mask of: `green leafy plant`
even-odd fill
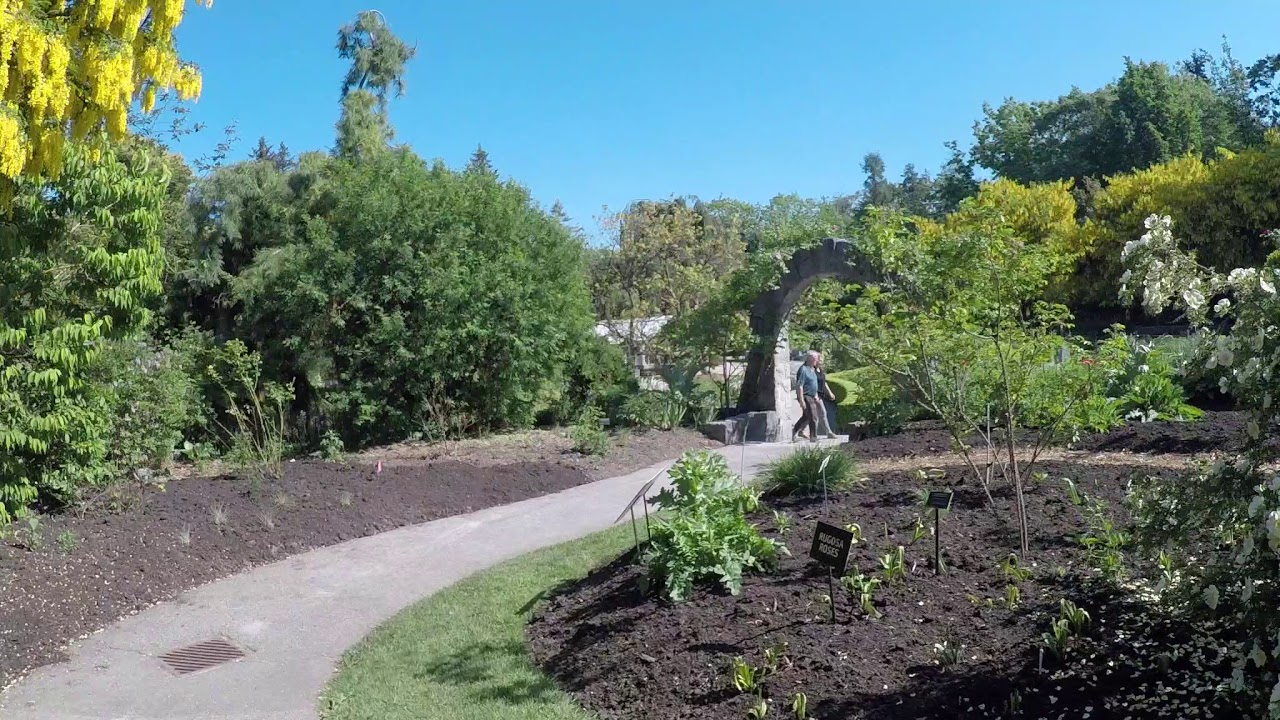
[[[775,510],[773,513],[774,524],[779,534],[785,534],[789,532],[793,524],[793,520],[789,514]]]
[[[897,549],[886,554],[880,558],[880,564],[885,582],[891,584],[899,582],[905,582],[907,575],[907,568],[905,562],[905,548],[900,545]]]
[[[756,689],[755,672],[753,667],[742,658],[738,657],[733,660],[730,665],[729,672],[730,680],[733,686],[740,692],[752,692]]]
[[[852,537],[852,541],[855,545],[863,543],[863,535],[861,526],[856,523],[849,523],[844,526],[844,529],[851,533]]]
[[[623,407],[623,414],[632,425],[644,428],[653,428],[666,431],[679,426],[683,421],[688,411],[687,399],[677,390],[650,390],[641,392],[627,400]]]
[[[1051,622],[1050,631],[1042,634],[1042,645],[1060,660],[1065,658],[1071,634],[1070,626],[1067,620],[1061,619],[1056,619]]]
[[[69,529],[65,529],[57,536],[57,543],[61,551],[65,554],[72,554],[79,546],[79,540],[75,534]]]
[[[217,362],[208,366],[205,371],[222,392],[223,410],[227,419],[217,421],[230,446],[225,459],[246,473],[246,478],[254,489],[264,481],[277,480],[283,476],[283,463],[286,453],[288,407],[293,398],[291,386],[261,380],[261,356],[251,352],[240,340],[231,340],[219,349],[216,358]]]
[[[608,451],[609,447],[609,436],[601,426],[602,412],[593,406],[584,407],[577,423],[570,428],[569,435],[573,443],[574,452],[584,455],[604,456]]]
[[[748,709],[747,716],[752,720],[761,720],[767,716],[769,711],[769,701],[762,697],[757,696],[754,701]]]
[[[923,522],[922,517],[916,516],[912,530],[911,540],[908,545],[913,545],[929,536],[930,532]]]
[[[792,716],[795,720],[808,720],[808,704],[807,695],[802,692],[797,692],[792,697],[790,705]]]
[[[841,582],[848,591],[855,597],[865,616],[869,618],[879,618],[881,614],[874,604],[875,594],[880,584],[880,579],[859,573],[841,578]]]
[[[823,463],[827,463],[825,471],[826,486],[829,491],[842,491],[860,483],[855,462],[850,455],[839,450],[817,447],[806,447],[797,450],[770,464],[765,470],[761,483],[767,494],[776,495],[820,495],[823,491],[823,474],[820,470]]]
[[[0,242],[0,389],[0,526],[6,525],[40,498],[59,505],[76,501],[84,488],[104,485],[119,477],[119,468],[113,455],[113,429],[124,421],[113,414],[121,406],[112,388],[94,380],[113,342],[136,338],[150,319],[149,305],[161,293],[164,252],[159,240],[166,181],[159,168],[149,166],[144,153],[122,154],[109,147],[94,159],[88,146],[69,142],[60,177],[51,181],[22,180],[14,187]],[[170,439],[157,436],[155,442],[164,445]]]
[[[16,522],[12,532],[14,540],[21,546],[32,551],[39,549],[43,544],[42,522],[38,516],[29,513]]]
[[[734,595],[741,591],[743,574],[749,570],[763,570],[773,566],[780,551],[785,552],[785,546],[761,535],[756,527],[747,522],[746,515],[758,508],[758,495],[743,486],[729,470],[727,462],[722,455],[705,451],[685,454],[669,471],[672,486],[658,493],[654,501],[664,512],[655,524],[652,537],[643,559],[647,580],[661,582],[665,595],[675,602],[689,599],[696,582],[713,579]]]
[[[322,458],[328,461],[337,461],[342,459],[345,453],[345,446],[340,435],[336,432],[328,429],[322,437],[320,443],[320,453]]]
[[[959,664],[961,659],[963,647],[948,633],[942,641],[933,645],[933,654],[940,667],[947,668],[952,667]]]
[[[1014,553],[1010,553],[999,563],[998,568],[1002,576],[1008,581],[1012,583],[1020,583],[1028,581],[1033,575],[1031,569],[1021,565],[1017,555]]]
[[[1009,610],[1014,610],[1021,604],[1021,591],[1019,587],[1013,584],[1006,586],[1003,600],[1005,608]]]
[[[1105,505],[1100,501],[1095,501],[1087,510],[1089,528],[1079,539],[1080,544],[1086,549],[1089,560],[1102,576],[1110,580],[1115,580],[1124,572],[1125,562],[1124,551],[1131,539],[1128,533],[1115,527],[1114,521],[1107,515]]]
[[[1088,612],[1079,607],[1067,599],[1063,598],[1060,602],[1061,613],[1060,618],[1067,622],[1069,628],[1073,633],[1078,635],[1087,630],[1091,622],[1091,618]]]

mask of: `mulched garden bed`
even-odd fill
[[[867,487],[834,496],[824,508],[819,498],[773,501],[753,519],[766,533],[785,542],[790,551],[775,573],[749,576],[738,597],[702,587],[690,602],[675,605],[638,593],[638,569],[627,556],[556,593],[527,629],[534,661],[601,720],[745,719],[753,698],[733,688],[726,669],[736,656],[760,668],[767,648],[779,648],[783,660],[762,685],[772,705],[767,717],[791,718],[790,697],[798,691],[807,694],[810,717],[897,720],[999,717],[1050,718],[1237,718],[1216,690],[1216,680],[1229,675],[1214,626],[1191,626],[1099,581],[1077,538],[1089,527],[1082,508],[1069,501],[1060,478],[1071,477],[1088,496],[1106,501],[1119,527],[1129,522],[1120,505],[1128,481],[1135,475],[1178,472],[1154,467],[1136,456],[1129,465],[1111,458],[1105,464],[1086,457],[1038,465],[1053,478],[1031,489],[1027,498],[1032,535],[1032,577],[1020,583],[1021,602],[1011,610],[1003,604],[1009,581],[997,565],[1018,545],[1014,528],[995,520],[980,488],[956,465],[932,486],[952,485],[956,492],[954,509],[943,518],[942,537],[947,574],[933,574],[931,535],[911,543],[916,517],[933,524],[916,497],[923,485],[909,469],[872,473]],[[880,576],[879,556],[904,545],[910,574],[904,585],[882,585],[875,597],[881,619],[865,619],[854,596],[836,584],[837,623],[829,620],[827,576],[807,559],[816,522],[859,523],[867,539],[852,554],[848,572]],[[1040,654],[1041,636],[1058,616],[1060,598],[1071,599],[1093,616],[1090,630],[1074,641],[1064,662]],[[910,433],[868,441],[885,455],[924,454],[929,443]],[[949,640],[962,648],[958,665],[943,668],[934,647]],[[997,510],[1011,521],[1012,492],[996,492]],[[787,512],[795,525],[779,535],[772,511]],[[1129,435],[1145,443],[1161,425],[1150,425]],[[1181,425],[1171,430],[1185,440]]]
[[[1244,444],[1244,430],[1248,421],[1248,414],[1240,411],[1206,411],[1202,419],[1194,422],[1159,421],[1129,424],[1106,433],[1087,435],[1069,447],[1078,450],[1117,452],[1189,454],[1240,450]],[[921,421],[911,424],[902,433],[862,439],[846,446],[859,458],[913,457],[951,452],[952,439],[939,421]],[[1036,438],[1034,432],[1023,432],[1023,442],[1032,442]],[[976,436],[965,441],[975,447],[981,447],[981,440]]]
[[[382,472],[376,473],[376,452],[350,463],[288,462],[283,479],[252,493],[244,481],[231,477],[192,477],[170,481],[166,487],[124,487],[89,507],[40,516],[39,546],[27,548],[25,525],[18,522],[19,538],[0,544],[0,689],[31,668],[61,660],[66,643],[198,585],[301,552],[401,527],[536,497],[641,468],[678,455],[686,447],[704,446],[687,432],[635,434],[603,460],[570,455],[543,438],[526,448],[507,443],[499,454],[507,463],[471,462],[464,444],[451,450],[463,460],[405,460],[403,451],[389,448]]]

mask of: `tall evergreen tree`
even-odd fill
[[[496,176],[496,172],[490,162],[488,154],[481,145],[477,145],[477,149],[473,152],[466,169],[470,172]]]
[[[342,84],[342,113],[337,126],[337,143],[334,152],[340,157],[351,159],[366,157],[385,148],[394,136],[388,114],[389,98],[402,96],[405,88],[404,76],[406,64],[417,52],[389,30],[381,13],[374,11],[365,11],[358,14],[355,22],[340,28],[337,49],[340,57],[352,61]]]

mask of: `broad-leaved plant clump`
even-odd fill
[[[1204,360],[1207,367],[1225,369],[1221,382],[1249,411],[1247,448],[1237,456],[1221,458],[1174,482],[1151,479],[1137,487],[1134,499],[1139,541],[1162,550],[1162,590],[1172,582],[1182,586],[1167,596],[1181,599],[1187,609],[1229,619],[1243,641],[1228,643],[1235,664],[1228,686],[1239,695],[1248,716],[1280,718],[1280,595],[1280,474],[1273,468],[1280,452],[1266,440],[1280,420],[1275,371],[1280,364],[1280,253],[1273,252],[1262,267],[1241,267],[1224,274],[1203,265],[1179,246],[1170,217],[1153,215],[1146,219],[1146,234],[1126,244],[1122,254],[1127,265],[1123,297],[1131,301],[1140,290],[1145,309],[1154,314],[1173,304],[1183,310],[1214,349]],[[1209,333],[1210,322],[1231,318],[1229,329],[1215,337]]]
[[[747,514],[758,508],[758,496],[731,473],[724,456],[706,451],[686,454],[669,470],[672,486],[657,494],[655,502],[664,512],[654,527],[651,541],[643,560],[648,582],[661,586],[663,595],[676,602],[688,600],[698,582],[714,581],[736,596],[741,591],[744,571],[763,571],[773,566],[780,551],[785,551],[785,546],[762,535],[747,519]]]

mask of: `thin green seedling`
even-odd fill
[[[1069,629],[1075,634],[1081,634],[1088,628],[1091,623],[1091,618],[1088,612],[1076,605],[1068,599],[1063,598],[1060,601],[1061,612],[1060,619],[1067,622]]]
[[[737,657],[731,663],[729,672],[732,685],[741,693],[755,692],[757,686],[757,677],[755,669],[741,657]]]
[[[861,526],[856,523],[848,523],[843,527],[846,531],[850,532],[853,537],[852,541],[854,545],[863,543],[863,534]]]
[[[934,656],[939,665],[944,668],[952,667],[959,664],[961,659],[962,647],[949,633],[941,642],[934,644],[933,649]]]
[[[1071,478],[1063,478],[1062,481],[1065,487],[1068,498],[1073,505],[1079,506],[1083,505],[1084,501],[1076,483]]]
[[[1042,645],[1060,660],[1066,657],[1067,648],[1071,635],[1070,625],[1067,620],[1057,619],[1051,623],[1050,632],[1042,633]]]
[[[897,582],[905,582],[907,574],[907,568],[905,562],[905,548],[899,545],[895,550],[888,553],[880,558],[880,562],[885,581],[890,584]]]
[[[793,720],[807,720],[808,716],[807,705],[807,695],[802,692],[798,692],[793,695],[790,706]]]
[[[1004,604],[1007,610],[1014,610],[1021,604],[1021,591],[1019,587],[1011,584],[1006,587],[1004,598]]]
[[[929,530],[922,520],[920,516],[916,516],[912,532],[911,540],[909,544],[913,545],[929,536]]]
[[[1011,583],[1021,583],[1030,580],[1033,575],[1031,569],[1022,566],[1016,553],[1009,553],[1001,562],[998,567],[1004,578]]]
[[[773,510],[773,517],[776,529],[779,534],[787,534],[791,529],[793,522],[789,514]]]
[[[763,720],[768,714],[769,708],[769,704],[767,700],[757,695],[755,700],[749,708],[746,716],[751,720]]]

